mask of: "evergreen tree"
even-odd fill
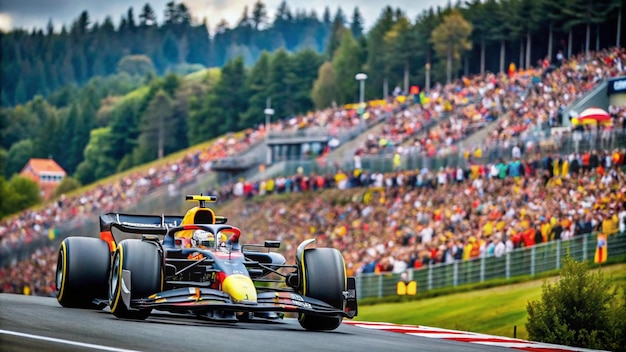
[[[67,171],[66,167],[67,150],[72,147],[71,140],[66,140],[65,137],[66,126],[62,118],[55,113],[46,118],[33,141],[33,157],[46,158],[51,158],[56,161]]]
[[[136,146],[138,137],[140,132],[139,129],[138,102],[134,101],[123,101],[119,106],[112,114],[110,126],[110,138],[102,143],[108,144],[103,151],[108,159],[119,161],[128,155],[132,153]]]
[[[74,139],[74,133],[76,132],[76,128],[83,128],[83,121],[82,121],[80,109],[77,102],[73,102],[71,106],[68,114],[63,124],[62,137],[63,148],[60,151],[59,155],[54,156],[56,161],[67,171],[72,163],[75,168],[83,157],[81,156],[76,156],[76,153],[82,153],[82,150],[78,150],[71,145]],[[41,155],[41,157],[46,157],[45,155]],[[85,132],[89,133],[89,129]]]
[[[5,149],[9,149],[13,144],[21,140],[28,139],[34,139],[38,131],[37,127],[41,126],[41,122],[38,119],[37,115],[33,113],[23,106],[17,106],[17,107],[6,113],[8,114],[7,121],[5,122],[6,126],[1,132],[0,137],[0,143]]]
[[[15,89],[14,100],[14,104],[16,105],[21,104],[27,101],[27,94],[24,80],[25,79],[21,78],[16,82],[18,82]]]
[[[71,28],[70,33],[78,36],[82,36],[86,34],[89,30],[89,25],[91,24],[90,17],[87,11],[82,11],[78,18],[73,22]]]
[[[420,50],[417,46],[417,34],[414,27],[411,25],[409,20],[405,16],[401,16],[389,31],[384,35],[384,41],[386,52],[386,58],[385,56],[386,65],[389,69],[389,79],[393,84],[403,88],[404,93],[408,95],[411,63],[418,61],[416,53]]]
[[[156,15],[153,9],[148,2],[143,6],[141,14],[139,15],[140,23],[141,26],[152,26],[157,24]]]
[[[293,63],[291,72],[294,78],[294,86],[291,100],[293,101],[294,109],[295,113],[304,113],[313,110],[314,106],[311,97],[311,92],[313,85],[313,83],[317,77],[319,68],[323,62],[323,56],[311,49],[305,49],[293,54],[292,59]]]
[[[350,24],[350,28],[352,35],[355,39],[359,39],[363,34],[363,20],[362,16],[358,7],[355,7],[353,12],[352,19]]]
[[[193,64],[200,64],[204,66],[209,66],[211,53],[211,41],[206,23],[204,21],[203,24],[191,28],[188,35],[190,45],[187,56],[186,61]]]
[[[272,107],[275,111],[274,118],[285,118],[290,116],[295,112],[292,97],[296,80],[295,76],[292,71],[292,60],[286,51],[281,49],[274,54],[270,63],[268,92],[272,100]]]
[[[69,143],[67,153],[67,159],[65,163],[64,168],[69,174],[73,174],[76,169],[84,157],[84,149],[89,141],[89,134],[91,130],[88,122],[89,118],[84,109],[77,117],[75,124],[66,126],[73,132],[71,137],[68,141]]]
[[[223,134],[227,132],[233,132],[238,125],[240,117],[247,109],[247,98],[241,88],[244,87],[246,80],[243,59],[240,57],[228,62],[221,70],[221,76],[213,91],[203,98],[203,102],[200,108],[196,111],[190,112],[189,125],[189,140],[192,145]]]
[[[176,136],[168,132],[175,128],[175,120],[173,117],[173,104],[171,99],[164,90],[159,90],[153,97],[141,118],[140,128],[141,133],[138,139],[138,154],[139,159],[135,159],[138,163],[152,160],[156,158],[162,159],[165,154],[165,149],[175,143]]]
[[[359,60],[359,51],[358,44],[350,32],[346,30],[344,34],[340,45],[332,62],[337,96],[335,99],[338,104],[352,103],[358,101],[358,83],[355,79],[355,75],[361,71]]]
[[[331,22],[332,23],[330,10],[328,6],[326,6],[324,10],[322,18],[323,24],[330,26]]]
[[[326,50],[327,58],[332,61],[333,58],[337,49],[340,45],[343,35],[347,31],[342,20],[341,16],[335,16],[332,26],[330,39]]]
[[[238,127],[242,129],[250,127],[263,123],[264,119],[264,110],[266,106],[266,101],[269,96],[267,91],[267,87],[269,83],[270,56],[268,52],[264,51],[251,70],[247,77],[245,86],[247,91],[245,95],[248,99],[249,103],[248,108],[245,113],[241,116],[240,122]]]
[[[128,27],[131,31],[135,29],[137,25],[136,24],[134,16],[134,12],[132,7],[130,7],[127,12],[127,19]]]
[[[48,36],[52,36],[54,33],[54,27],[52,19],[50,18],[47,24],[46,29],[46,35]]]
[[[260,0],[257,0],[254,5],[252,12],[252,21],[254,30],[257,31],[263,28],[267,25],[268,18],[266,5]]]
[[[180,55],[179,53],[179,49],[177,41],[172,33],[168,32],[165,37],[163,41],[162,52],[164,56],[169,63],[178,63]]]
[[[381,97],[380,90],[382,86],[386,92],[387,80],[387,72],[383,69],[386,65],[384,60],[385,54],[384,35],[391,29],[395,22],[395,15],[393,10],[389,5],[383,9],[381,14],[375,25],[368,34],[368,47],[367,45],[368,54],[366,68],[368,76],[367,95],[371,97]]]
[[[298,33],[293,30],[294,17],[285,0],[283,0],[280,4],[277,10],[274,21],[273,26],[274,31],[280,33],[285,42],[285,48],[288,50],[292,50],[297,46]]]

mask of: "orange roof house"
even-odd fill
[[[20,173],[21,176],[28,177],[34,180],[39,186],[42,192],[42,197],[47,198],[51,195],[53,190],[58,186],[66,175],[66,171],[53,160],[51,159],[45,159],[31,158],[23,168]]]

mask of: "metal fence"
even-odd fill
[[[560,268],[562,259],[569,254],[574,259],[580,261],[593,261],[597,243],[597,234],[589,234],[564,241],[555,241],[534,246],[530,248],[517,249],[500,257],[483,257],[465,261],[456,261],[452,263],[431,265],[418,269],[409,269],[407,272],[409,279],[417,282],[418,292],[462,285],[479,283],[495,279],[507,279],[523,275],[535,276],[540,273]],[[396,295],[396,286],[401,278],[401,273],[386,273],[382,274],[362,274],[357,276],[357,294],[359,298],[383,297]],[[626,232],[608,238],[608,257],[626,254]]]
[[[481,145],[482,156],[478,157],[472,156],[471,161],[484,164],[497,162],[500,158],[506,161],[511,159],[513,146],[519,143],[523,145],[529,141],[533,141],[534,147],[532,151],[533,155],[540,155],[555,154],[566,155],[578,152],[582,153],[590,150],[607,150],[611,151],[617,148],[626,148],[626,132],[622,130],[615,130],[608,134],[590,132],[582,134],[579,139],[572,133],[562,134],[558,136],[542,137],[542,132],[527,137],[523,139],[515,139],[510,141],[488,145]],[[477,146],[466,146],[460,145],[456,150],[445,155],[428,156],[423,153],[409,153],[401,156],[401,170],[415,170],[425,168],[435,171],[441,167],[468,167],[468,159],[464,156],[465,152],[472,154]],[[283,162],[272,169],[271,173],[264,174],[265,178],[274,177],[278,175],[288,175],[295,174],[299,168],[306,174],[313,172],[320,174],[336,172],[340,168],[345,171],[352,170],[354,166],[352,161],[339,158],[335,159],[328,158],[324,160],[296,160]],[[361,157],[362,168],[371,172],[393,172],[393,154],[383,154],[381,155],[369,155]],[[261,175],[257,175],[257,179],[262,179]]]

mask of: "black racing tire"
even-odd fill
[[[106,300],[108,296],[108,283],[111,255],[108,243],[98,238],[86,237],[68,237],[62,241],[59,247],[56,272],[56,297],[61,306],[71,308],[98,309],[104,308],[106,304],[97,303],[96,299]]]
[[[329,304],[337,309],[344,310],[344,300],[343,291],[345,291],[347,285],[344,260],[340,252],[333,248],[312,248],[304,250],[303,259],[303,268],[301,268],[303,279],[303,285],[300,291],[302,295],[320,300]],[[331,317],[300,313],[298,316],[298,321],[305,330],[321,331],[334,330],[342,323],[343,317]]]
[[[129,270],[131,273],[131,299],[146,297],[162,291],[163,283],[163,264],[161,253],[155,244],[136,239],[128,239],[119,243],[112,262],[109,289],[109,306],[112,313],[119,318],[138,320],[145,320],[150,314],[152,309],[130,310],[126,307],[121,297],[122,275],[122,270]]]

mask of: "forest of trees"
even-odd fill
[[[414,19],[408,18],[401,9],[385,8],[369,31],[364,32],[362,17],[357,7],[347,16],[340,8],[333,14],[327,9],[321,19],[313,12],[292,12],[284,1],[272,17],[263,2],[258,0],[251,11],[245,8],[240,22],[232,28],[220,21],[210,37],[206,22],[194,23],[185,5],[172,2],[166,6],[164,23],[156,23],[153,9],[147,3],[136,17],[130,8],[116,27],[109,18],[102,23],[91,23],[88,12],[82,12],[69,28],[56,32],[51,29],[17,30],[2,34],[0,133],[0,172],[8,180],[32,157],[52,157],[76,179],[85,184],[225,133],[255,126],[264,121],[263,109],[269,97],[276,112],[274,120],[337,104],[358,101],[358,88],[355,73],[367,72],[366,99],[379,98],[397,86],[406,89],[409,84],[424,85],[427,63],[431,66],[432,82],[445,82],[463,75],[502,70],[512,61],[519,67],[529,67],[545,57],[554,58],[559,49],[567,56],[582,51],[615,46],[624,33],[618,28],[624,9],[620,0],[477,0],[426,10]],[[217,68],[188,73],[212,65]]]
[[[229,60],[242,55],[247,66],[253,64],[264,50],[272,52],[280,48],[292,51],[308,48],[322,52],[330,32],[332,19],[328,8],[320,20],[316,13],[292,12],[284,1],[271,20],[265,3],[257,1],[252,9],[244,8],[240,21],[231,29],[223,19],[211,29],[214,35],[210,37],[207,19],[196,24],[186,5],[172,1],[165,7],[163,23],[157,23],[155,10],[148,3],[136,12],[131,6],[116,26],[110,16],[101,23],[91,21],[89,13],[84,10],[70,25],[55,32],[52,20],[45,29],[17,30],[2,34],[2,58],[1,67],[2,81],[0,102],[3,106],[24,103],[37,94],[45,95],[67,84],[85,84],[92,76],[106,76],[120,71],[119,62],[126,55],[142,54],[150,58],[158,75],[170,71],[183,73],[205,67],[221,67]],[[336,15],[346,23],[345,15],[340,11]],[[357,14],[356,20],[361,21],[361,16]]]

